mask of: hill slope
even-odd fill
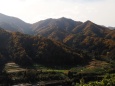
[[[96,24],[90,21],[89,20],[83,23],[81,22],[77,22],[73,20],[64,18],[61,18],[57,19],[49,19],[38,22],[34,24],[33,25],[33,29],[34,27],[33,32],[34,30],[36,34],[41,35],[43,36],[51,39],[60,41],[64,43],[73,48],[87,51],[93,54],[96,53],[100,53],[95,55],[99,55],[95,57],[97,57],[103,55],[107,55],[107,52],[111,52],[114,49],[115,45],[115,36],[114,34],[115,30],[112,30],[106,27],[99,25]]]
[[[66,59],[71,57],[74,58],[75,56],[74,57],[73,53],[78,53],[76,54],[77,56],[76,57],[84,57],[83,52],[89,52],[90,56],[93,58],[109,57],[109,53],[111,53],[112,57],[112,59],[115,55],[113,52],[115,48],[115,31],[114,29],[112,30],[104,26],[98,25],[89,20],[85,22],[73,21],[75,20],[64,18],[64,17],[57,19],[49,19],[43,20],[33,24],[28,24],[19,19],[12,17],[7,16],[2,14],[0,14],[0,26],[5,29],[3,30],[1,30],[1,44],[0,42],[1,53],[0,55],[6,57],[10,57],[15,58],[19,56],[20,57],[24,57],[28,58],[28,64],[33,63],[36,58],[38,59],[39,55],[40,57],[40,61],[42,60],[41,57],[45,58],[46,62],[43,63],[47,63],[49,61],[49,63],[54,63],[56,62],[54,60],[57,60],[58,64],[58,59],[55,59],[53,60],[52,57],[54,57],[59,58],[57,57],[64,57],[63,60],[67,57]],[[17,31],[28,34],[34,34],[34,36],[25,35],[20,33],[16,33]],[[51,62],[47,59],[46,61],[46,57],[51,58],[52,60]],[[72,51],[72,47],[74,49],[80,50],[78,51]],[[4,30],[10,31],[12,33],[8,33],[5,31]],[[16,60],[20,62],[21,59],[26,59],[24,58],[23,58]],[[71,61],[71,59],[67,59],[70,60],[70,63],[75,63]],[[79,53],[83,53],[81,55],[77,52],[82,51]],[[60,55],[56,54],[58,51]],[[63,44],[66,44],[66,47],[64,48],[65,45]],[[59,60],[59,61],[62,60],[61,58]],[[31,58],[34,58],[34,61],[33,59]],[[47,38],[42,38],[45,37]],[[59,41],[61,42],[56,42]],[[41,46],[43,47],[38,47]],[[40,46],[39,44],[40,42]]]
[[[115,47],[115,42],[114,37],[115,39],[114,32],[115,30],[110,30],[110,29],[96,24],[90,21],[87,21],[82,24],[73,29],[73,34],[68,35],[64,40],[63,42],[74,47],[75,48],[76,48],[89,51],[89,52],[93,54],[95,53],[99,53],[94,55],[107,55],[107,52],[111,52]]]
[[[5,31],[1,29],[0,30],[0,41],[1,39],[0,46],[0,58],[1,63],[4,59],[6,61],[4,62],[11,61],[12,61],[20,65],[25,66],[29,66],[33,64],[38,64],[55,65],[69,65],[84,64],[89,60],[89,56],[87,54],[80,51],[76,51],[59,42],[52,40],[37,36],[31,36],[22,34],[18,32],[16,32],[10,33]]]
[[[77,22],[73,20],[62,17],[63,18],[55,19],[49,19],[41,21],[38,22],[32,25],[33,31],[37,34],[39,34],[46,37],[58,40],[60,41],[61,39],[61,41],[69,34],[70,34],[71,31],[77,26],[83,23],[81,22]]]
[[[23,21],[17,18],[8,16],[0,13],[0,27],[1,27],[8,31],[12,31],[15,32],[16,31],[28,34],[31,34],[32,32],[30,26],[31,28],[31,24],[26,23]]]

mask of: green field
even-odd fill
[[[45,66],[40,64],[35,65],[32,67],[28,69],[29,68],[24,68],[13,62],[12,62],[5,64],[4,71],[2,75],[0,76],[3,76],[7,78],[9,78],[9,82],[7,83],[13,84],[11,83],[16,83],[18,84],[20,82],[25,83],[29,83],[46,82],[50,82],[50,84],[53,84],[51,83],[56,82],[56,84],[62,83],[65,85],[68,83],[71,84],[75,83],[74,84],[73,86],[79,86],[83,84],[85,84],[82,86],[107,86],[102,84],[104,83],[105,85],[105,81],[108,83],[111,81],[112,81],[111,84],[114,84],[115,80],[114,79],[115,74],[115,70],[112,69],[114,68],[113,66],[115,65],[105,62],[106,61],[92,60],[90,63],[84,66],[77,66],[69,67],[64,69],[64,67],[55,66],[53,69],[53,67]],[[115,86],[113,85],[106,85],[109,86]],[[97,85],[92,85],[94,84],[99,84]],[[90,79],[91,77],[91,81]],[[3,81],[5,81],[4,79]],[[106,80],[104,81],[102,80]],[[10,78],[9,77],[10,75]]]

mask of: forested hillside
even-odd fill
[[[97,58],[99,59],[107,57],[108,59],[108,53],[111,53],[115,47],[115,33],[114,35],[115,30],[114,29],[112,30],[107,27],[99,25],[96,24],[89,20],[83,23],[84,22],[80,22],[65,18],[60,18],[58,19],[51,19],[43,20],[34,24],[33,25],[33,31],[35,31],[35,34],[43,36],[47,38],[59,41],[67,45],[68,46],[72,47],[74,49],[78,49],[80,50],[89,52],[93,58]]]
[[[64,17],[57,19],[52,19],[52,18],[36,22],[37,23],[31,24],[25,23],[25,22],[17,18],[4,15],[5,14],[0,14],[0,86],[3,85],[7,86],[15,84],[26,83],[34,84],[37,83],[42,85],[46,85],[49,84],[48,86],[52,85],[53,86],[61,85],[66,86],[99,86],[97,85],[104,86],[114,86],[115,80],[114,81],[115,63],[115,30],[101,25],[98,25],[89,20],[85,22],[75,21],[71,19],[65,18]]]
[[[87,54],[87,53],[81,51],[75,50],[61,43],[54,40],[47,39],[40,36],[31,36],[22,34],[18,32],[14,32],[10,33],[5,31],[2,29],[0,29],[0,41],[1,39],[0,46],[0,51],[1,61],[2,63],[4,59],[6,63],[7,62],[11,61],[15,62],[20,65],[25,66],[32,66],[33,64],[37,64],[54,65],[72,65],[83,64],[87,63],[90,59],[90,58]]]
[[[31,24],[25,22],[18,18],[5,15],[0,13],[0,27],[6,30],[6,31],[13,32],[19,32],[27,34],[32,34],[31,25]]]

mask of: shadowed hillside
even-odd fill
[[[57,19],[49,19],[38,22],[34,24],[33,23],[33,28],[36,28],[32,30],[35,31],[36,34],[46,37],[51,39],[60,41],[71,47],[75,49],[78,49],[84,51],[84,50],[91,53],[92,57],[95,56],[96,58],[100,58],[102,56],[107,56],[107,52],[111,52],[114,49],[115,45],[115,38],[114,34],[115,30],[112,30],[104,26],[98,25],[89,20],[83,23],[81,22],[77,22],[73,20],[64,18],[61,18]]]
[[[82,52],[83,51],[76,51],[59,42],[52,40],[48,39],[38,36],[31,36],[22,34],[18,32],[16,32],[10,33],[5,31],[1,29],[0,30],[0,41],[1,39],[0,46],[0,51],[1,61],[4,60],[9,61],[13,61],[18,64],[24,66],[32,66],[33,64],[37,64],[54,65],[70,65],[83,64],[87,63],[90,59],[88,55],[87,54]]]
[[[15,17],[11,17],[0,13],[0,27],[5,29],[5,30],[9,31],[13,32],[11,31],[16,32],[20,32],[28,34],[32,34],[31,28],[31,24],[26,23],[23,21]]]
[[[49,64],[62,65],[68,65],[81,64],[85,62],[88,62],[86,61],[92,59],[107,60],[108,62],[108,59],[114,60],[114,58],[115,54],[113,52],[115,48],[115,31],[114,29],[112,30],[107,27],[99,25],[96,24],[91,21],[82,22],[71,20],[73,19],[68,19],[63,17],[58,19],[48,19],[37,22],[33,24],[28,24],[19,19],[1,14],[0,15],[0,26],[4,29],[0,29],[0,51],[1,61],[5,62],[10,61],[10,60],[22,65],[33,65],[33,63]],[[24,33],[29,34],[27,35],[23,34]],[[33,33],[33,36],[28,35],[31,34],[32,35]],[[8,31],[10,32],[5,32]],[[90,56],[91,58],[88,57]],[[3,64],[5,63],[0,63]]]

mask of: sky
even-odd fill
[[[115,0],[0,0],[0,13],[2,13],[6,15],[17,17],[25,21],[26,22],[31,23],[35,23],[35,22],[49,18],[56,18],[65,17],[70,18],[76,21],[80,21],[84,22],[88,20],[92,20],[91,21],[98,24],[107,26],[111,26],[115,27]]]

